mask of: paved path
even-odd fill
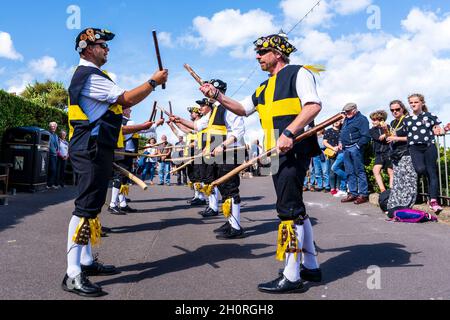
[[[447,266],[450,260],[450,228],[443,224],[404,224],[387,222],[379,209],[367,203],[358,207],[352,204],[343,205],[336,199],[325,193],[305,193],[305,200],[312,219],[324,275],[324,282],[318,285],[306,284],[307,292],[300,294],[273,296],[256,291],[256,284],[274,279],[281,264],[274,257],[278,221],[274,209],[274,192],[270,177],[243,180],[241,189],[243,198],[242,223],[247,235],[244,239],[229,241],[216,240],[212,230],[224,223],[223,218],[203,219],[198,215],[199,209],[186,206],[192,192],[186,187],[151,187],[145,192],[133,187],[130,197],[134,200],[131,205],[141,211],[125,216],[113,216],[104,211],[101,217],[104,225],[113,228],[114,233],[104,239],[99,250],[101,262],[114,263],[123,273],[115,276],[91,278],[103,286],[108,295],[100,299],[193,300],[226,299],[301,299],[305,300],[342,299],[450,299],[450,273]],[[74,188],[35,194],[19,194],[11,199],[8,207],[0,207],[0,299],[46,299],[67,300],[80,299],[75,295],[63,292],[60,287],[66,266],[65,253],[67,225],[73,208]],[[371,287],[382,287],[379,289],[368,289],[368,282]],[[378,274],[380,282],[375,281]]]

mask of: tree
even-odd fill
[[[22,97],[36,103],[40,105],[46,105],[55,107],[62,110],[65,110],[67,106],[68,96],[68,92],[64,87],[63,83],[59,82],[55,82],[48,80],[47,82],[43,83],[36,82],[32,85],[28,85],[25,90],[21,95]]]

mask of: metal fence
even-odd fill
[[[441,204],[446,206],[450,206],[450,198],[449,181],[450,183],[449,170],[450,150],[448,147],[450,140],[450,133],[442,136],[436,136],[436,144],[438,151],[438,170],[440,193],[440,200]],[[422,200],[426,201],[428,196],[427,185],[426,179],[423,176],[420,180],[420,191],[419,196],[421,196]]]

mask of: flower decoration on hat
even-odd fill
[[[274,34],[257,39],[254,43],[255,46],[255,50],[259,50],[262,48],[266,49],[270,48],[274,49],[287,56],[288,56],[292,53],[298,50],[290,43],[286,34],[282,31],[278,34]]]
[[[105,29],[88,28],[84,30],[77,36],[76,40],[76,44],[75,48],[77,52],[81,53],[89,44],[93,44],[94,43],[98,40],[103,40],[108,41],[112,40],[115,36],[115,34]]]

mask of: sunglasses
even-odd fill
[[[90,45],[98,45],[104,49],[105,49],[109,48],[108,44],[106,42],[102,43],[94,43]]]
[[[259,56],[263,56],[268,53],[272,51],[271,50],[265,49],[259,49],[261,50],[257,50],[256,52]]]
[[[397,109],[391,109],[389,110],[393,113],[394,112],[399,112],[403,109],[399,108],[395,108]]]

